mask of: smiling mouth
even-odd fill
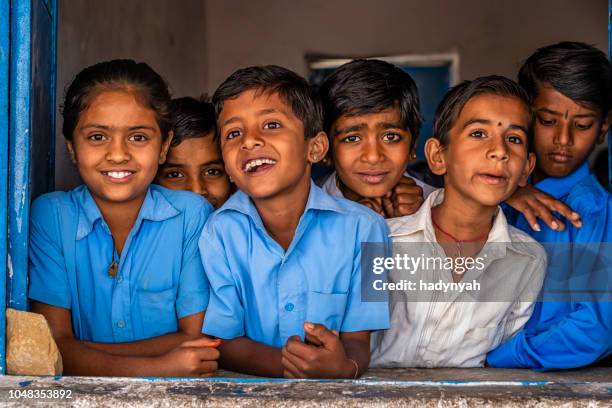
[[[492,185],[502,185],[507,183],[508,181],[508,177],[500,174],[488,173],[479,173],[478,176],[482,182],[483,181],[485,184]]]
[[[128,179],[135,173],[132,171],[125,170],[121,171],[102,171],[101,173],[113,181],[123,181]]]
[[[272,168],[278,161],[268,158],[258,158],[247,161],[243,167],[243,172],[250,174],[259,174],[264,172]]]
[[[356,172],[356,175],[364,182],[368,184],[378,184],[382,182],[389,173],[388,171],[367,171],[365,172]]]

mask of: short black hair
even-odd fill
[[[294,115],[303,122],[304,136],[309,139],[323,130],[323,113],[319,97],[306,80],[297,74],[285,68],[273,65],[265,66],[252,66],[235,71],[218,87],[213,96],[213,103],[217,117],[223,109],[223,103],[229,99],[234,99],[244,92],[251,90],[256,90],[262,93],[277,93],[283,101],[290,106]]]
[[[548,83],[556,90],[577,103],[599,111],[602,116],[607,115],[612,105],[612,67],[606,55],[600,50],[590,45],[579,42],[561,42],[538,49],[528,58],[520,69],[518,77],[519,82],[525,89],[532,100],[537,97],[539,88],[543,83]]]
[[[170,104],[170,110],[172,121],[173,138],[171,144],[172,147],[179,145],[182,141],[186,139],[202,137],[215,132],[216,124],[214,109],[207,96],[204,95],[197,99],[190,97],[184,97],[173,99]]]
[[[321,85],[320,92],[324,110],[324,120],[325,130],[329,133],[334,122],[343,115],[355,116],[381,112],[389,108],[398,107],[400,114],[401,126],[412,134],[411,147],[413,148],[418,137],[422,121],[417,87],[411,76],[396,66],[385,61],[373,59],[356,59],[337,68]]]
[[[122,90],[132,92],[137,96],[140,101],[155,112],[158,125],[161,131],[162,140],[166,139],[169,133],[171,125],[169,106],[171,97],[166,81],[146,63],[140,63],[127,59],[116,59],[95,64],[84,69],[78,73],[68,86],[64,96],[64,101],[61,108],[63,119],[63,134],[66,140],[71,141],[81,113],[88,107],[92,97],[102,90]]]
[[[533,114],[532,112],[529,98],[525,90],[516,82],[506,77],[494,75],[477,78],[471,81],[467,80],[455,86],[448,91],[438,106],[436,111],[433,128],[433,137],[439,140],[443,146],[450,144],[449,133],[464,107],[472,98],[482,95],[495,95],[505,97],[513,97],[518,99],[524,103],[527,111],[529,113],[528,142],[527,148],[530,150],[532,143]]]

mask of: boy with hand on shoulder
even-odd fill
[[[612,66],[604,52],[584,43],[563,42],[539,49],[529,57],[519,71],[519,82],[528,91],[536,117],[534,129],[534,143],[537,160],[533,178],[534,186],[577,210],[583,217],[583,226],[579,229],[568,223],[562,233],[545,227],[540,231],[532,231],[524,216],[519,215],[515,225],[540,242],[555,243],[553,250],[568,246],[563,252],[569,252],[569,243],[581,243],[573,249],[597,246],[601,252],[612,239],[612,201],[610,193],[605,190],[590,171],[587,160],[594,147],[604,140],[610,125],[610,109],[612,105]],[[542,301],[536,305],[533,316],[522,331],[487,356],[487,363],[494,367],[527,368],[541,370],[575,368],[591,364],[612,354],[612,303],[575,297],[566,301],[546,301],[546,292]],[[567,259],[562,256],[551,258],[549,271],[544,287],[554,283],[559,277],[552,267]],[[590,281],[598,281],[595,269],[573,266],[572,275],[588,273]],[[600,253],[590,257],[595,260],[604,254]]]
[[[386,218],[392,218],[412,214],[418,210],[424,199],[436,188],[413,177],[406,171],[409,161],[415,158],[415,148],[422,120],[417,86],[410,75],[391,63],[375,59],[358,59],[342,65],[327,78],[321,87],[320,92],[324,107],[325,126],[330,142],[330,155],[336,171],[318,182],[325,191],[335,196],[348,198],[366,205]],[[533,228],[539,228],[535,217],[543,219],[549,226],[563,229],[564,225],[550,211],[555,211],[579,225],[579,217],[566,205],[535,189],[521,186],[513,195],[507,198],[507,203],[525,214]]]
[[[453,283],[476,282],[480,290],[475,297],[465,297],[466,293],[451,294],[432,292],[400,292],[400,297],[391,307],[391,328],[377,333],[373,341],[372,365],[379,367],[474,367],[483,366],[487,352],[518,331],[530,316],[544,276],[546,256],[541,246],[524,233],[508,225],[499,204],[513,194],[517,187],[526,183],[534,165],[534,156],[529,151],[531,116],[527,95],[516,83],[504,77],[491,76],[463,82],[450,90],[437,109],[434,126],[434,137],[427,141],[425,148],[428,164],[433,174],[444,175],[444,188],[432,192],[415,215],[388,220],[396,256],[401,254],[401,243],[411,243],[403,247],[410,251],[417,245],[427,259],[453,259],[455,267],[423,266],[415,271],[417,281]],[[467,258],[480,259],[481,266],[459,268]],[[390,273],[390,282],[400,282],[403,277],[397,269]]]
[[[201,195],[211,203],[215,208],[219,208],[229,197],[232,191],[232,185],[225,171],[219,146],[214,136],[216,127],[214,109],[211,103],[205,98],[197,99],[189,97],[184,97],[171,100],[170,111],[172,123],[173,138],[168,153],[166,162],[159,167],[155,182],[167,188],[175,190],[188,190]]]
[[[356,378],[367,369],[370,357],[370,330],[388,328],[388,304],[361,302],[361,243],[366,242],[386,243],[388,230],[382,218],[361,205],[326,194],[310,180],[311,165],[325,157],[328,147],[327,137],[322,130],[322,111],[319,100],[305,80],[289,70],[276,66],[242,68],[227,78],[216,91],[213,98],[218,122],[218,135],[227,171],[239,189],[208,221],[200,238],[201,256],[212,290],[203,330],[206,334],[222,338],[220,363],[225,369],[262,376],[300,378]]]

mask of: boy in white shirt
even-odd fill
[[[425,150],[429,166],[433,173],[443,176],[445,187],[432,193],[414,215],[388,220],[396,257],[422,258],[421,267],[408,271],[398,267],[390,271],[389,280],[392,284],[407,280],[413,281],[412,290],[391,292],[391,329],[375,333],[372,339],[372,367],[476,367],[484,365],[486,353],[510,337],[524,325],[530,316],[542,283],[546,266],[546,256],[542,247],[526,234],[509,225],[498,205],[514,193],[517,187],[525,185],[535,163],[534,154],[529,152],[529,138],[532,118],[527,95],[519,85],[504,77],[490,76],[463,82],[449,91],[437,109],[434,126],[434,137],[426,143]]]

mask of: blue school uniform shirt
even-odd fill
[[[213,207],[201,197],[189,192],[171,190],[155,185],[150,186],[133,227],[126,240],[120,258],[116,253],[110,231],[88,189],[83,185],[69,192],[57,192],[46,194],[35,200],[31,208],[30,229],[30,270],[29,299],[70,310],[74,335],[77,339],[98,342],[127,342],[149,338],[178,331],[178,319],[206,310],[210,290],[199,258],[198,237]],[[115,278],[110,277],[108,271],[114,255],[119,262],[118,272]]]
[[[524,329],[507,342],[488,354],[487,362],[491,367],[528,368],[543,370],[573,368],[588,365],[612,353],[612,302],[579,301],[546,301],[537,303],[533,314]],[[541,232],[533,231],[523,216],[519,215],[516,219],[516,226],[543,243],[555,243],[560,249],[566,243],[583,243],[592,244],[612,242],[612,197],[590,172],[586,162],[567,177],[559,178],[546,178],[534,186],[562,201],[579,213],[583,222],[582,228],[575,228],[569,221],[565,220],[565,230],[560,232],[552,230],[545,225],[541,225]],[[553,279],[559,279],[549,270],[544,287],[549,283],[554,285]],[[576,269],[572,273],[586,275],[587,279],[592,270],[584,271]],[[599,250],[604,251],[610,248],[609,244]]]
[[[238,191],[219,209],[210,218],[202,232],[200,247],[204,268],[211,285],[211,297],[203,329],[203,333],[226,339],[246,336],[252,340],[276,347],[282,347],[291,335],[304,336],[303,322],[319,323],[339,332],[384,329],[389,327],[388,303],[383,301],[375,302],[361,302],[361,244],[367,242],[388,243],[388,230],[383,218],[364,206],[342,199],[329,196],[311,182],[306,208],[297,226],[292,243],[286,251],[268,234],[254,204],[245,193]]]

